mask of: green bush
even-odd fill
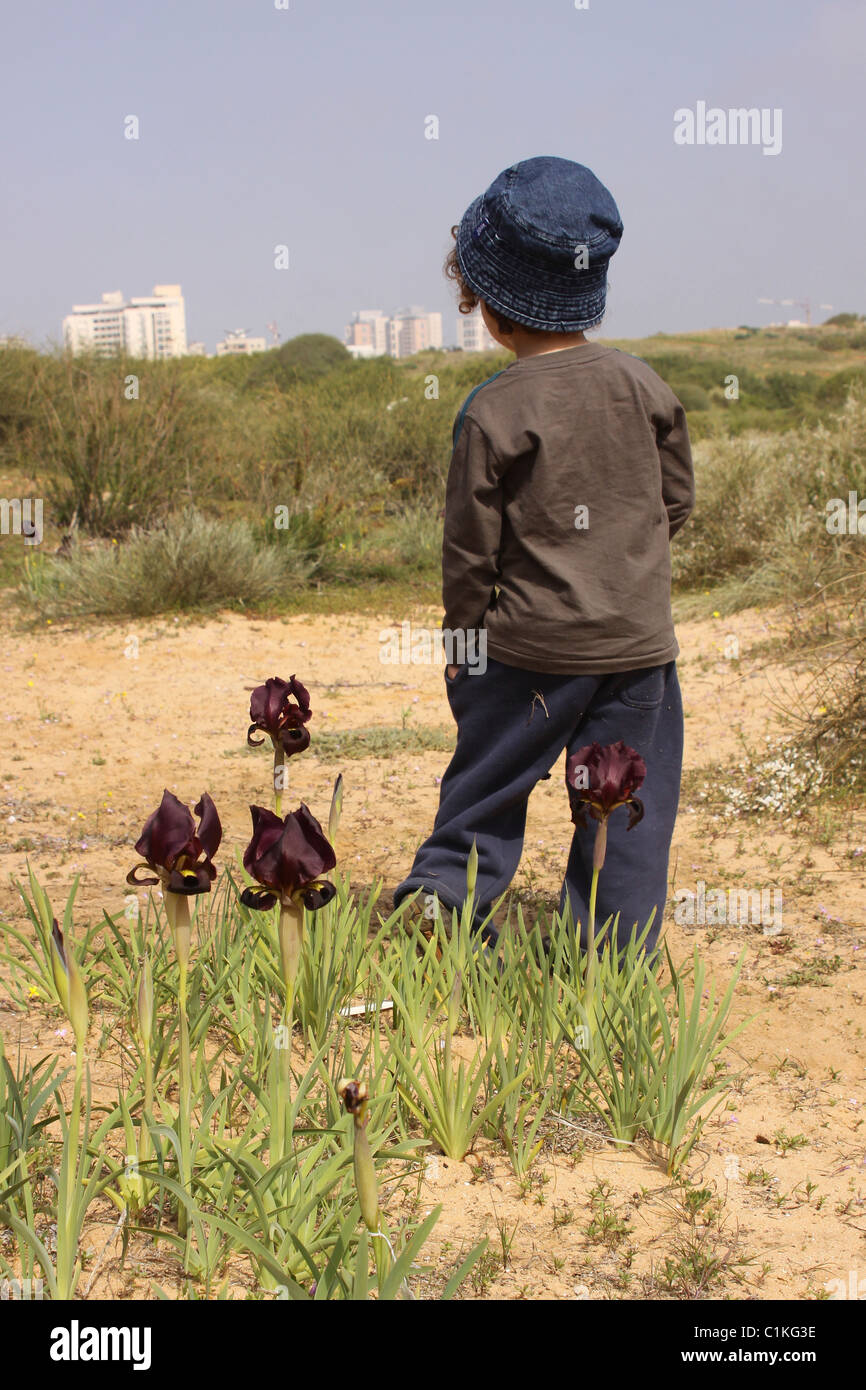
[[[703,441],[695,450],[697,507],[673,547],[673,578],[681,590],[733,581],[728,597],[733,605],[813,593],[816,584],[857,567],[859,536],[831,535],[827,530],[827,502],[853,490],[866,497],[866,392],[854,390],[829,426],[802,427],[779,435],[746,434]]]
[[[685,382],[680,383],[672,382],[671,388],[680,401],[687,413],[692,411],[707,410],[711,407],[710,397],[706,389],[701,386]]]
[[[816,392],[816,401],[822,406],[838,407],[842,406],[853,388],[862,389],[866,395],[866,367],[852,367],[840,372],[835,373],[823,381]]]
[[[817,340],[816,346],[823,351],[858,351],[866,347],[866,333],[860,332],[839,332],[831,334],[822,334]]]
[[[302,334],[277,347],[248,359],[249,369],[246,380],[247,386],[256,388],[265,383],[272,383],[285,390],[298,383],[311,381],[352,360],[348,350],[338,339],[326,334]]]
[[[286,544],[278,549],[262,545],[247,521],[227,522],[206,518],[194,509],[187,509],[149,530],[134,528],[123,544],[78,545],[68,558],[47,558],[37,554],[29,559],[23,596],[41,615],[143,617],[163,613],[264,606],[280,597],[288,585],[303,583],[308,576],[306,557]]]
[[[32,413],[5,453],[8,465],[24,472],[38,470],[52,524],[63,527],[77,526],[93,535],[112,536],[161,518],[182,502],[191,503],[210,488],[213,477],[229,474],[248,445],[249,433],[229,425],[232,398],[209,383],[197,384],[178,361],[159,363],[65,355],[40,359],[33,387]]]
[[[512,360],[507,353],[467,354],[428,350],[400,363],[387,358],[353,361],[339,342],[324,335],[304,335],[258,358],[182,359],[160,362],[44,354],[11,346],[0,352],[0,460],[7,475],[21,477],[44,498],[47,547],[72,526],[80,537],[124,538],[134,527],[137,541],[179,510],[195,509],[227,523],[243,519],[277,566],[286,563],[295,584],[373,586],[405,578],[438,586],[442,509],[454,418],[470,390]],[[815,537],[815,516],[842,487],[825,494],[809,486],[808,449],[823,457],[819,423],[834,410],[841,410],[851,389],[866,390],[866,369],[840,360],[843,369],[823,378],[818,370],[788,370],[788,363],[814,366],[820,336],[836,333],[850,346],[858,333],[833,328],[787,333],[777,348],[764,331],[740,349],[732,340],[695,337],[652,344],[645,360],[670,382],[687,409],[699,474],[697,511],[676,547],[674,575],[685,587],[761,575],[760,585],[785,588],[802,544],[804,575],[826,559],[826,540]],[[46,593],[55,569],[30,556],[31,581],[39,570]],[[723,389],[731,373],[738,379],[739,397],[730,401]],[[838,421],[828,426],[827,438],[843,438]],[[126,399],[130,376],[137,379],[137,398]],[[276,530],[277,508],[288,525]]]
[[[41,367],[41,358],[35,350],[25,346],[10,345],[0,349],[0,449],[7,460],[13,454],[17,443],[28,427],[32,427],[34,420],[34,397]]]

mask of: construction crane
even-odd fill
[[[800,300],[789,298],[780,300],[769,298],[760,298],[756,301],[763,304],[772,304],[791,307],[796,306],[805,310],[806,322],[807,326],[811,326],[812,320],[811,315],[812,311],[811,302],[808,298]],[[832,310],[834,306],[826,303],[822,303],[818,306],[823,310]]]

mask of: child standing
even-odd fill
[[[464,901],[467,858],[475,840],[478,852],[477,903],[480,922],[517,871],[523,845],[528,796],[564,752],[622,740],[645,759],[644,820],[630,834],[623,811],[610,816],[606,864],[598,886],[597,923],[619,912],[619,946],[657,910],[646,950],[655,948],[664,910],[669,852],[679,796],[684,728],[670,600],[670,539],[686,521],[694,504],[693,470],[684,410],[674,394],[644,361],[584,337],[604,317],[608,261],[619,245],[623,228],[614,199],[589,169],[566,159],[540,156],[511,166],[465,211],[445,270],[460,287],[462,313],[478,305],[491,334],[517,355],[514,362],[470,393],[455,421],[445,512],[443,558],[444,629],[464,635],[465,651],[483,652],[486,659],[445,669],[446,694],[458,728],[456,750],[443,779],[433,832],[418,850],[411,872],[394,893],[395,904],[418,889],[437,895],[447,912]],[[586,934],[595,824],[575,828],[561,895]]]

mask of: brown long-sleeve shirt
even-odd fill
[[[444,629],[486,628],[488,655],[506,664],[553,673],[605,673],[663,664],[678,656],[670,603],[670,539],[687,519],[694,505],[693,469],[684,409],[672,391],[645,362],[619,350],[589,342],[567,349],[520,359],[471,393],[454,424],[454,448],[446,490],[443,559]]]

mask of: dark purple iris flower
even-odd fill
[[[642,819],[644,812],[643,803],[633,794],[644,782],[647,769],[643,758],[621,740],[604,747],[595,742],[580,749],[567,760],[566,778],[574,825],[587,828],[587,811],[596,821],[605,822],[613,810],[620,806],[628,806],[630,813],[628,829],[632,828]],[[579,772],[586,768],[585,777]]]
[[[288,757],[301,752],[310,745],[310,732],[305,726],[311,718],[309,691],[293,674],[289,681],[274,677],[252,691],[250,702],[250,725],[247,736],[248,745],[252,747],[261,746],[265,741],[252,738],[254,730],[259,729],[269,735],[275,748],[279,745]]]
[[[217,873],[212,861],[221,841],[222,829],[215,805],[206,791],[194,808],[199,824],[197,829],[190,810],[179,799],[166,789],[159,807],[148,819],[134,848],[146,863],[137,865],[127,874],[127,882],[134,885],[162,884],[165,891],[186,895],[208,892]],[[147,867],[157,876],[138,878],[137,871]]]
[[[313,912],[335,897],[335,886],[321,877],[336,866],[335,853],[321,826],[303,802],[298,810],[281,818],[262,806],[252,806],[253,835],[243,857],[244,867],[265,891],[248,888],[240,895],[244,905],[263,910],[272,907],[276,902],[302,904]]]

